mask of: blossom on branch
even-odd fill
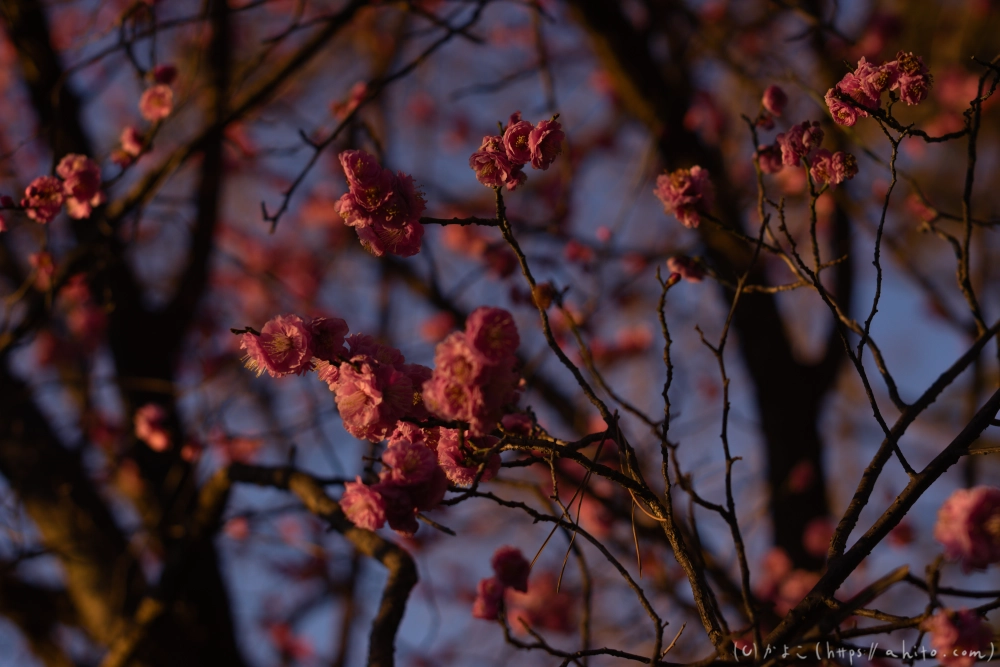
[[[502,602],[505,588],[496,577],[482,579],[477,586],[477,595],[474,601],[472,611],[472,617],[485,620],[495,620],[499,617],[500,606]]]
[[[899,51],[895,60],[878,65],[868,62],[865,57],[861,58],[855,71],[847,73],[838,83],[825,94],[825,100],[835,122],[847,126],[853,126],[858,119],[868,117],[870,109],[880,109],[882,92],[899,91],[899,99],[910,105],[915,105],[927,98],[932,82],[932,78],[921,57],[909,52]]]
[[[471,486],[479,474],[479,467],[483,466],[480,482],[486,482],[494,478],[501,466],[500,454],[486,454],[499,440],[493,436],[467,436],[463,438],[457,429],[442,429],[437,448],[438,463],[450,481],[459,486]]]
[[[468,318],[465,332],[454,332],[436,347],[434,373],[423,385],[423,400],[432,414],[445,420],[458,420],[469,424],[471,435],[484,435],[493,429],[502,416],[504,406],[514,403],[518,396],[519,375],[514,371],[516,349],[520,340],[511,314],[501,309],[484,307],[476,310]]]
[[[517,164],[511,161],[504,147],[503,137],[498,135],[484,137],[479,150],[470,156],[469,165],[474,171],[479,182],[488,187],[504,187],[511,191],[526,181],[526,176],[522,170],[523,163]]]
[[[274,317],[264,325],[259,336],[249,332],[242,334],[241,348],[247,351],[244,361],[246,367],[255,372],[259,376],[266,371],[273,377],[279,377],[290,374],[302,374],[310,370],[313,353],[312,335],[303,320],[294,314]]]
[[[706,214],[711,206],[714,194],[707,170],[697,166],[687,169],[681,169],[658,176],[654,193],[664,205],[664,211],[668,214],[673,214],[681,223],[690,228],[698,228],[701,219],[699,214]]]
[[[50,176],[40,176],[32,181],[25,190],[25,196],[21,202],[21,206],[25,207],[28,217],[41,224],[46,224],[52,221],[59,213],[64,202],[64,191],[62,182],[57,178]]]
[[[497,549],[490,561],[498,580],[506,587],[522,592],[528,592],[528,578],[530,573],[531,565],[518,548],[511,546],[505,546]]]
[[[561,147],[565,136],[561,129],[561,124],[554,120],[541,120],[530,133],[528,142],[531,154],[531,163],[533,168],[547,170],[561,152]]]
[[[959,560],[965,572],[984,569],[990,564],[1000,562],[1000,488],[983,486],[970,489],[958,489],[940,507],[934,533],[935,539],[943,545],[947,558]]]
[[[139,105],[140,114],[145,119],[151,122],[156,122],[161,121],[168,117],[173,109],[173,90],[167,85],[162,83],[158,83],[145,90],[140,98]]]
[[[501,135],[488,135],[484,137],[479,149],[470,156],[469,164],[479,182],[488,187],[504,187],[511,192],[526,181],[527,177],[523,170],[524,165],[530,163],[534,169],[547,170],[561,152],[565,135],[555,118],[541,121],[536,125],[522,119],[520,111],[512,114]]]
[[[363,483],[359,475],[354,482],[347,482],[339,503],[347,518],[358,527],[367,530],[377,530],[385,524],[386,518],[385,502],[381,495]]]
[[[770,145],[759,145],[756,155],[762,173],[773,174],[780,172],[785,167],[782,156],[781,147],[777,144]]]
[[[680,255],[668,258],[667,267],[671,274],[677,274],[680,278],[693,283],[701,282],[704,277],[705,273],[704,269],[698,261],[686,256]]]
[[[762,97],[762,105],[767,111],[775,116],[781,116],[788,102],[788,98],[785,92],[777,85],[770,85],[765,91]]]
[[[340,153],[339,159],[348,181],[349,189],[335,204],[335,210],[343,217],[345,224],[356,229],[362,246],[377,257],[387,253],[407,257],[419,252],[424,229],[419,220],[425,208],[425,202],[421,192],[416,188],[412,177],[401,172],[395,174],[379,165],[376,159],[365,151],[350,150]]]
[[[824,133],[817,122],[804,121],[800,124],[792,126],[787,132],[778,134],[775,140],[781,149],[783,164],[787,166],[796,166],[801,164],[801,160],[813,149],[821,145]]]
[[[938,609],[932,617],[924,621],[921,628],[929,633],[932,647],[936,650],[939,662],[946,667],[970,667],[980,660],[991,656],[992,629],[974,610],[964,609],[956,611],[949,609]]]
[[[88,218],[94,207],[98,206],[106,200],[101,188],[101,171],[99,165],[82,154],[69,154],[62,158],[56,169],[57,174],[63,179],[63,183],[67,212],[72,218],[79,219]]]
[[[810,173],[815,181],[819,184],[828,183],[832,185],[839,184],[854,177],[858,171],[856,159],[852,154],[840,151],[832,154],[827,150],[819,148],[810,160]]]

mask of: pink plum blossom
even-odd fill
[[[498,364],[513,358],[519,345],[520,340],[516,325],[510,313],[503,309],[491,307],[480,307],[473,311],[467,319],[465,341],[469,343],[473,351],[482,357],[486,364]]]
[[[426,482],[407,488],[413,503],[418,511],[428,511],[437,507],[443,500],[448,488],[449,481],[444,471],[438,464],[432,468],[431,476]],[[428,450],[432,451],[428,445]]]
[[[560,124],[554,120],[541,120],[529,134],[528,145],[530,151],[532,168],[547,170],[561,152],[563,142],[565,137]]]
[[[56,169],[57,174],[64,180],[63,184],[67,211],[71,218],[82,219],[89,217],[94,207],[98,206],[105,201],[105,197],[101,190],[101,171],[99,166],[84,155],[76,154],[69,154],[62,158]]]
[[[534,423],[529,415],[524,413],[512,413],[503,416],[501,420],[503,428],[506,432],[524,436],[530,436],[534,430]]]
[[[775,611],[781,615],[785,615],[799,603],[812,589],[818,581],[820,577],[819,573],[809,571],[801,569],[795,569],[785,577],[778,587],[775,602]]]
[[[922,58],[911,53],[900,51],[897,56],[899,75],[891,89],[899,89],[900,98],[909,105],[915,105],[927,98],[932,82],[932,78],[923,62]]]
[[[679,255],[668,258],[667,267],[670,272],[678,275],[683,279],[689,282],[696,283],[700,282],[704,278],[705,272],[699,262],[687,256]]]
[[[528,589],[528,579],[531,568],[530,562],[525,558],[520,549],[512,546],[503,546],[496,550],[491,560],[491,564],[498,580],[505,587],[526,593]]]
[[[503,139],[500,135],[484,136],[480,149],[469,157],[469,166],[475,172],[477,180],[483,185],[494,188],[504,186],[508,190],[512,191],[527,179],[520,166],[512,163],[504,146]]]
[[[442,429],[441,436],[437,448],[438,462],[450,481],[459,486],[471,486],[479,473],[479,468],[485,452],[475,452],[472,443],[478,444],[480,450],[489,450],[499,441],[490,435],[477,438],[466,437],[464,445],[460,440],[459,431],[455,429]],[[488,482],[499,472],[501,461],[499,454],[492,454],[487,459],[479,482]]]
[[[529,146],[529,136],[534,129],[531,123],[521,119],[521,113],[518,111],[511,115],[509,122],[502,137],[503,143],[507,157],[515,165],[522,165],[532,160],[532,152]]]
[[[519,377],[513,369],[512,357],[503,358],[500,363],[492,363],[491,359],[517,341],[515,329],[511,330],[502,318],[490,320],[484,314],[481,327],[474,318],[472,334],[483,336],[500,335],[496,341],[483,340],[479,343],[492,358],[469,343],[467,332],[454,332],[436,346],[435,365],[431,378],[424,383],[422,394],[425,406],[434,415],[447,420],[458,420],[469,424],[471,435],[482,435],[491,431],[502,416],[503,407],[517,401]],[[488,332],[499,324],[492,335]]]
[[[408,489],[389,482],[380,482],[371,488],[383,499],[386,519],[390,527],[395,531],[407,536],[415,534],[418,528],[416,516],[418,510]]]
[[[340,369],[339,362],[335,363],[320,360],[314,363],[314,369],[317,373],[317,377],[328,385],[331,391],[334,391],[336,384],[339,380],[340,374]]]
[[[349,356],[369,356],[379,363],[393,366],[402,369],[406,359],[398,349],[378,342],[375,338],[367,334],[357,333],[349,336],[345,339],[349,350]]]
[[[810,160],[810,173],[815,181],[819,184],[826,184],[836,185],[854,177],[858,171],[856,159],[853,155],[840,151],[832,154],[825,149],[818,149]]]
[[[147,120],[151,122],[161,121],[169,116],[173,109],[173,90],[167,85],[159,83],[147,88],[140,98],[139,105],[140,114]]]
[[[411,256],[419,252],[424,229],[419,220],[425,208],[425,203],[421,192],[417,190],[412,177],[401,172],[394,175],[390,170],[382,168],[374,157],[362,151],[351,150],[342,152],[339,157],[349,184],[349,190],[336,203],[334,208],[341,215],[346,225],[355,228],[362,245],[374,255],[381,256],[387,253],[403,256]]]
[[[713,190],[707,170],[695,165],[690,169],[681,169],[658,176],[654,193],[662,201],[666,214],[673,214],[685,227],[696,228],[700,223],[700,214],[707,213],[713,202]]]
[[[768,174],[774,174],[780,172],[784,167],[781,149],[776,143],[771,145],[763,145],[759,146],[756,154],[761,171]]]
[[[25,190],[25,195],[20,204],[26,208],[26,212],[29,218],[41,224],[46,224],[52,221],[59,213],[64,202],[64,194],[63,183],[57,178],[50,176],[40,176],[32,181]]]
[[[302,374],[310,370],[313,353],[312,336],[302,319],[294,314],[274,317],[263,326],[259,337],[249,332],[242,335],[241,349],[246,349],[245,366],[259,375],[266,371],[274,378],[289,374]]]
[[[776,140],[781,149],[783,163],[787,166],[798,166],[809,151],[820,146],[823,136],[823,132],[820,128],[818,123],[806,121],[800,124],[792,126],[787,132],[777,135]]]
[[[394,182],[392,171],[382,168],[375,157],[364,151],[356,150],[348,150],[340,153],[338,159],[345,173],[351,193],[358,205],[369,211],[375,210],[391,198]]]
[[[870,106],[874,107],[878,106],[878,101],[882,93],[896,86],[900,73],[897,61],[892,61],[879,66],[869,63],[864,56],[859,62],[854,75],[863,94],[869,99],[877,102]]]
[[[767,111],[775,116],[781,116],[788,102],[788,98],[784,91],[777,85],[770,85],[764,92],[762,99],[762,105]]]
[[[134,417],[134,430],[136,438],[145,443],[154,451],[159,452],[167,451],[171,444],[171,439],[168,427],[166,410],[160,405],[153,403],[149,403],[136,410]]]
[[[393,438],[381,458],[384,467],[380,475],[380,480],[401,486],[411,486],[418,485],[429,482],[437,465],[435,453],[423,443],[416,443],[404,438]]]
[[[826,103],[835,122],[841,125],[850,127],[854,125],[859,118],[867,117],[868,113],[842,100],[839,96],[840,90],[836,87],[828,90],[824,97]]]
[[[141,154],[144,142],[143,135],[133,126],[128,126],[123,129],[120,138],[121,148],[124,153],[132,157],[136,157]]]
[[[379,493],[364,484],[359,475],[354,482],[347,482],[339,503],[347,518],[359,528],[373,531],[383,527],[386,521],[386,512],[385,501]]]
[[[956,611],[948,609],[938,609],[932,617],[924,621],[921,627],[930,634],[930,643],[937,652],[937,660],[946,667],[970,667],[980,660],[989,657],[992,652],[992,630],[974,610],[964,609]]]
[[[340,365],[339,378],[334,388],[335,398],[345,429],[355,437],[375,442],[381,441],[392,431],[397,421],[406,415],[413,403],[413,387],[410,378],[400,370],[388,364],[382,364],[371,357],[359,355]]]
[[[484,620],[495,620],[498,618],[500,609],[504,594],[504,587],[496,577],[491,578],[482,579],[477,586],[477,595],[473,604],[472,613],[472,617]]]
[[[852,72],[847,74],[832,88],[828,90],[825,96],[825,100],[835,122],[841,125],[853,126],[858,118],[868,117],[869,113],[865,109],[877,109],[880,104],[878,97],[872,97],[865,91],[870,84],[863,85],[862,80]],[[852,104],[843,98],[848,98],[857,104]]]
[[[990,564],[1000,562],[1000,488],[980,486],[974,488],[957,490],[944,502],[939,510],[934,532],[934,538],[944,546],[946,557],[960,561],[965,572],[984,569]]]
[[[349,330],[347,323],[343,319],[320,317],[309,320],[307,327],[312,340],[314,357],[332,363],[339,363],[340,359],[346,352],[344,342]]]

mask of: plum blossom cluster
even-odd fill
[[[435,371],[419,364],[408,364],[399,350],[382,344],[366,334],[349,334],[346,322],[337,318],[305,319],[293,314],[275,316],[258,331],[242,331],[241,348],[246,351],[245,365],[259,375],[266,371],[274,378],[314,370],[333,393],[345,430],[355,437],[377,443],[388,439],[378,483],[367,486],[360,478],[346,485],[342,506],[348,518],[360,527],[375,531],[387,522],[393,530],[410,535],[416,530],[416,514],[439,505],[450,482],[461,487],[493,479],[502,463],[496,447],[500,440],[491,434],[506,407],[517,400],[520,378],[513,369],[519,338],[512,316],[502,309],[483,307],[469,315],[465,331],[453,333],[437,347]],[[468,422],[469,431],[428,424],[431,417]]]
[[[419,219],[425,208],[425,202],[421,192],[416,188],[412,177],[401,172],[395,173],[382,167],[373,155],[358,150],[348,150],[340,153],[339,159],[347,178],[349,189],[335,204],[335,208],[347,225],[356,229],[362,246],[377,257],[388,253],[406,257],[417,254],[420,250],[424,229]]]
[[[469,315],[464,332],[454,332],[437,346],[434,371],[418,364],[407,364],[401,352],[365,334],[349,334],[346,322],[337,318],[304,319],[294,314],[276,316],[266,323],[259,333],[251,331],[242,332],[241,349],[246,350],[245,365],[259,375],[266,371],[273,377],[316,371],[334,394],[346,430],[358,438],[380,443],[403,419],[424,420],[431,416],[468,423],[471,436],[484,436],[494,429],[506,406],[517,401],[520,379],[514,368],[519,336],[510,312],[497,308],[481,307]]]
[[[501,135],[488,135],[484,137],[481,146],[469,157],[469,166],[475,172],[477,180],[485,186],[494,188],[503,187],[511,191],[526,181],[527,177],[523,170],[524,165],[530,163],[533,169],[547,170],[560,153],[565,136],[556,118],[541,121],[535,125],[522,119],[520,111],[511,115],[508,123]]]
[[[355,437],[377,443],[392,433],[399,421],[405,419],[425,420],[429,416],[419,396],[422,384],[431,376],[431,370],[423,365],[406,363],[404,356],[396,349],[378,342],[368,334],[353,334],[347,338],[347,352],[342,363],[328,361],[318,366],[318,377],[327,383],[335,398],[345,429]]]
[[[477,595],[473,604],[472,616],[484,620],[497,620],[507,588],[524,593],[528,592],[528,581],[531,565],[518,548],[510,546],[503,546],[496,550],[491,560],[491,565],[495,573],[493,577],[481,579],[477,587]]]
[[[114,163],[123,167],[127,166],[140,156],[144,148],[146,140],[140,131],[134,126],[127,126],[123,130],[120,136],[120,147],[112,151],[111,158]]]
[[[85,156],[78,154],[69,154],[62,158],[56,168],[56,176],[41,176],[36,178],[28,185],[21,203],[29,218],[41,224],[47,224],[57,216],[64,206],[71,217],[77,219],[89,218],[94,208],[105,202],[105,196],[101,190],[101,170],[97,164]]]
[[[993,638],[992,628],[973,610],[965,609],[958,610],[940,609],[922,624],[921,628],[929,633],[932,647],[937,653],[937,660],[946,667],[971,667],[977,662],[992,655],[991,643]]]
[[[172,87],[177,75],[177,70],[175,66],[168,64],[160,64],[151,71],[152,85],[145,90],[139,100],[139,111],[143,118],[152,123],[161,121],[168,117],[173,110],[174,96]]]
[[[681,169],[659,175],[653,192],[663,204],[665,213],[673,215],[688,228],[698,228],[702,214],[708,213],[714,199],[714,190],[707,170],[695,165],[689,169]]]
[[[434,450],[421,429],[401,423],[401,427],[393,433],[381,458],[382,466],[378,483],[366,486],[359,476],[355,482],[347,482],[340,504],[348,519],[361,529],[379,530],[387,522],[392,529],[404,535],[413,535],[418,527],[416,516],[419,512],[434,509],[443,499],[448,487],[448,479],[437,462]]]
[[[495,436],[467,437],[459,430],[440,427],[422,428],[410,422],[398,421],[380,461],[382,465],[377,484],[366,484],[359,478],[346,484],[340,503],[348,519],[361,528],[375,531],[388,523],[389,527],[404,535],[413,535],[417,528],[416,517],[418,513],[434,509],[441,503],[450,483],[460,486],[470,486],[475,480],[488,481],[498,472],[501,462],[500,456],[490,451],[499,441]]]
[[[869,117],[869,111],[880,108],[882,92],[897,91],[900,99],[910,105],[916,105],[926,99],[932,84],[932,78],[921,57],[909,52],[899,51],[895,59],[878,66],[861,57],[856,70],[848,73],[832,88],[827,91],[825,100],[835,122],[841,125],[853,126],[859,118]]]
[[[856,158],[851,154],[843,151],[832,153],[821,146],[825,134],[817,122],[804,121],[777,135],[774,144],[760,146],[756,154],[759,166],[764,173],[773,174],[779,172],[786,166],[800,166],[804,159],[808,165],[810,175],[816,183],[822,185],[827,184],[836,185],[854,177],[858,170]]]
[[[976,570],[984,570],[991,564],[1000,562],[1000,487],[979,486],[974,488],[956,490],[940,507],[934,531],[934,538],[944,546],[946,557],[959,562],[966,573]],[[932,645],[938,654],[938,660],[946,667],[971,667],[977,660],[977,655],[987,655],[991,653],[992,630],[975,611],[966,609],[958,610],[940,609],[923,623],[922,629],[930,633]]]
[[[241,335],[241,349],[246,350],[244,358],[245,365],[259,376],[266,371],[272,378],[292,374],[300,375],[313,369],[315,363],[339,361],[345,350],[344,343],[348,330],[347,322],[338,318],[302,318],[293,314],[275,316],[265,324],[259,333],[248,331]]]
[[[705,275],[704,267],[696,259],[683,255],[671,256],[667,261],[667,268],[671,272],[670,279],[674,279],[675,275],[677,280],[682,279],[694,283],[701,282]]]
[[[446,420],[456,420],[468,424],[471,435],[484,435],[491,432],[502,416],[504,407],[517,401],[520,379],[515,370],[515,354],[520,341],[516,325],[510,313],[500,308],[481,307],[469,315],[464,332],[454,332],[437,345],[435,356],[435,369],[423,388],[423,400],[432,414]]]
[[[1000,488],[984,486],[980,486],[970,489],[958,489],[940,507],[934,532],[934,538],[944,546],[946,556],[951,559],[957,559],[966,573],[976,570],[985,570],[988,565],[1000,562]]]
[[[138,105],[141,117],[152,123],[157,123],[167,118],[173,112],[174,96],[172,85],[177,77],[178,72],[176,66],[169,64],[159,64],[148,74],[151,85],[143,92]],[[112,151],[110,160],[122,167],[126,167],[142,154],[147,146],[148,138],[134,126],[125,126],[120,136],[120,146]]]

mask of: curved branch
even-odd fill
[[[409,553],[403,548],[373,532],[356,527],[347,519],[338,503],[327,495],[318,481],[308,474],[289,468],[268,467],[233,464],[228,471],[229,481],[291,490],[313,514],[327,521],[332,528],[340,533],[362,554],[379,561],[389,573],[377,614],[373,622],[369,645],[368,667],[394,667],[395,640],[410,593],[418,581],[415,563]]]

